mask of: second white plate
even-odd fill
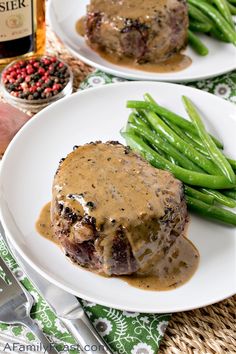
[[[208,37],[204,35],[200,37],[209,49],[209,54],[204,57],[198,55],[188,46],[186,53],[192,60],[191,66],[182,71],[170,73],[154,73],[131,69],[112,64],[102,58],[86,44],[84,38],[78,35],[75,28],[76,21],[86,13],[86,7],[90,0],[85,0],[81,1],[75,0],[66,1],[62,0],[51,0],[49,7],[49,20],[52,28],[58,36],[71,51],[76,56],[87,64],[111,74],[128,79],[143,80],[150,80],[176,82],[185,81],[193,81],[211,77],[225,73],[236,68],[236,48],[231,44],[227,44]]]

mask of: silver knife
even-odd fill
[[[112,354],[111,350],[92,325],[79,302],[75,296],[63,290],[45,279],[40,275],[31,267],[27,264],[12,246],[7,238],[1,222],[0,223],[0,233],[7,244],[14,257],[25,273],[32,282],[36,288],[42,295],[43,297],[52,308],[58,317],[69,331],[74,337],[78,343],[79,347],[87,354],[94,354],[95,352],[101,354]]]

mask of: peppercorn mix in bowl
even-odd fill
[[[26,60],[20,60],[13,62],[4,69],[1,76],[1,88],[4,98],[11,104],[26,111],[36,112],[57,100],[71,94],[72,92],[73,75],[68,65],[55,57],[47,56],[43,56],[41,57],[36,57]]]

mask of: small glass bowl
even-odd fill
[[[52,103],[64,97],[68,96],[72,93],[73,89],[73,74],[69,66],[64,62],[59,59],[56,59],[65,65],[69,74],[69,79],[64,89],[59,92],[55,95],[47,98],[39,99],[34,99],[30,100],[12,96],[6,88],[4,83],[2,74],[6,71],[12,66],[18,62],[23,60],[17,60],[11,63],[5,67],[1,74],[1,84],[0,86],[3,97],[8,103],[16,107],[25,111],[29,111],[33,113],[36,113]],[[50,58],[50,56],[46,55],[44,56],[29,58],[32,59]],[[26,59],[27,61],[30,59]]]

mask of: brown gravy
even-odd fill
[[[172,246],[164,257],[152,266],[152,272],[149,274],[136,274],[128,276],[120,276],[119,279],[124,280],[132,286],[145,290],[161,291],[174,289],[186,283],[194,274],[199,264],[199,253],[195,246],[184,236],[180,236]],[[36,228],[40,235],[53,242],[57,243],[53,236],[50,218],[50,207],[51,203],[49,201],[43,208],[36,223]]]
[[[121,278],[131,285],[138,288],[146,290],[156,290],[161,291],[174,289],[182,285],[188,281],[193,275],[198,267],[199,261],[199,252],[189,239],[181,235],[176,241],[169,250],[165,256],[158,262],[154,265],[150,274],[144,275],[139,274],[135,275],[127,276],[122,276]]]
[[[42,209],[39,216],[38,220],[36,222],[36,229],[40,235],[47,239],[56,243],[57,243],[53,235],[51,224],[50,213],[51,202],[48,202]]]
[[[167,60],[159,63],[149,63],[139,64],[131,58],[125,57],[121,58],[114,55],[106,52],[100,49],[93,48],[102,58],[113,64],[132,69],[148,72],[162,73],[175,72],[181,71],[185,69],[190,66],[192,62],[191,58],[181,53],[177,53]],[[76,22],[76,30],[79,35],[84,36],[86,31],[85,29],[84,16]]]
[[[158,63],[148,63],[140,64],[136,63],[133,59],[125,57],[121,58],[116,57],[112,54],[107,53],[101,50],[96,50],[97,53],[104,59],[108,61],[113,64],[117,65],[131,69],[139,70],[147,72],[163,73],[176,72],[181,71],[190,66],[193,61],[187,56],[179,53],[174,55],[169,59],[165,61]]]
[[[83,17],[79,19],[76,23],[76,32],[80,35],[84,37],[86,32],[85,25],[85,17]]]

